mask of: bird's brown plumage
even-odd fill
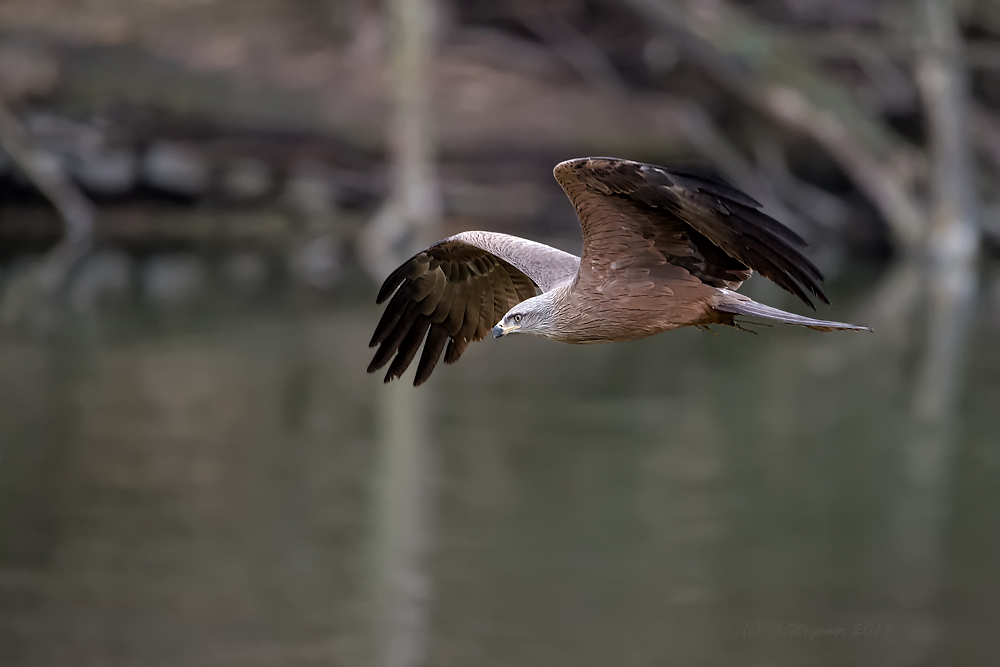
[[[445,363],[454,363],[471,342],[481,340],[510,309],[539,292],[550,293],[545,336],[566,342],[581,343],[629,340],[684,326],[734,323],[735,315],[753,315],[819,329],[865,329],[859,326],[802,317],[758,304],[733,291],[756,270],[813,307],[809,294],[828,302],[818,284],[823,275],[796,248],[806,244],[798,235],[760,211],[759,203],[718,178],[612,158],[586,158],[559,163],[553,173],[575,207],[583,229],[584,249],[582,258],[521,238],[489,232],[467,232],[446,239],[409,259],[386,279],[376,300],[379,304],[392,296],[370,342],[379,347],[368,369],[371,373],[392,360],[385,381],[401,376],[424,343],[414,382],[417,386],[428,378],[445,348]]]
[[[819,270],[794,247],[805,247],[805,241],[791,230],[761,212],[759,203],[722,181],[702,175],[612,158],[591,158],[564,162],[555,168],[554,175],[573,203],[581,220],[584,237],[584,260],[606,261],[614,253],[656,263],[665,262],[681,267],[704,283],[715,287],[735,289],[756,270],[814,307],[806,291],[829,303],[818,284],[823,278]],[[649,254],[635,252],[650,244]]]

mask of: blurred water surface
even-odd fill
[[[820,316],[873,322],[876,334],[826,334],[788,327],[762,328],[760,336],[685,330],[631,343],[576,348],[520,336],[473,345],[458,365],[440,368],[426,387],[387,389],[366,371],[368,338],[378,315],[369,285],[346,288],[334,299],[277,298],[238,307],[222,295],[182,311],[137,304],[97,318],[75,317],[73,326],[44,340],[11,334],[0,339],[0,649],[3,667],[57,665],[367,665],[401,628],[417,643],[413,661],[431,665],[872,665],[991,664],[1000,651],[1000,461],[998,320],[977,294],[966,326],[936,349],[933,321],[954,322],[955,312],[886,314],[870,302],[881,277],[870,271],[857,284],[832,286],[835,305]],[[394,600],[411,611],[399,624],[379,622]],[[750,292],[780,307],[796,308],[774,291]],[[411,445],[421,447],[420,458],[385,462]],[[394,580],[403,597],[380,593],[379,581]],[[810,630],[839,629],[843,635],[809,637]]]

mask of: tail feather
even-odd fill
[[[852,330],[859,331],[872,331],[871,327],[860,325],[815,319],[786,312],[748,299],[728,301],[715,306],[715,310],[735,315],[743,315],[764,318],[778,321],[789,324],[801,326],[820,331]]]

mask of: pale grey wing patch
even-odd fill
[[[502,315],[517,303],[536,294],[535,282],[512,264],[475,245],[453,238],[439,243],[416,255],[398,268],[387,278],[379,292],[377,302],[389,301],[371,339],[370,346],[378,347],[368,369],[370,373],[389,364],[385,378],[387,382],[402,375],[415,358],[420,346],[424,347],[413,384],[420,385],[430,376],[444,352],[445,363],[455,363],[471,342],[483,339]]]
[[[468,231],[456,235],[447,240],[460,241],[477,247],[508,263],[529,278],[543,293],[573,279],[578,269],[580,258],[547,245],[518,237],[501,233],[481,231]]]

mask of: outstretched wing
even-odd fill
[[[476,231],[462,233],[444,240],[417,254],[394,271],[383,283],[375,302],[382,303],[391,297],[371,339],[370,347],[379,346],[367,370],[372,373],[393,359],[385,376],[386,383],[401,376],[424,343],[413,385],[420,385],[429,378],[444,350],[445,363],[455,363],[471,342],[482,340],[510,308],[537,293],[537,288],[546,291],[563,281],[570,280],[576,275],[579,258],[542,244],[503,234]]]
[[[684,269],[692,276],[714,287],[735,289],[755,270],[813,307],[808,291],[825,303],[829,302],[817,283],[824,278],[817,268],[795,248],[807,245],[800,236],[759,210],[761,204],[721,180],[687,172],[613,158],[584,158],[560,163],[554,170],[555,177],[575,205],[583,227],[584,245],[582,264],[602,279],[622,266],[650,268],[667,263]]]

